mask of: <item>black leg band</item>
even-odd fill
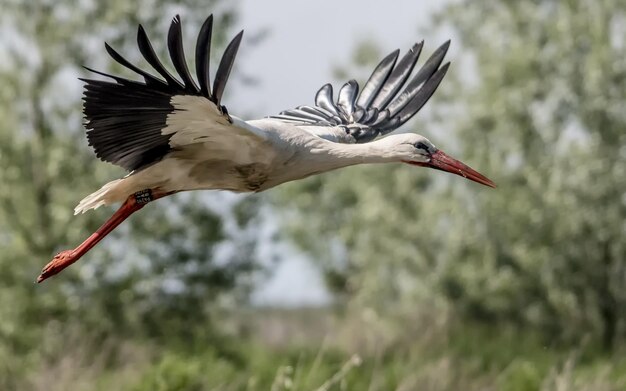
[[[147,189],[134,193],[135,201],[136,199],[137,204],[142,204],[140,205],[146,204],[154,200],[151,189]]]

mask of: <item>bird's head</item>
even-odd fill
[[[410,133],[386,137],[393,146],[392,148],[394,156],[404,163],[416,166],[427,167],[449,172],[455,174],[484,185],[495,188],[496,186],[494,182],[463,163],[449,156],[434,146],[434,144],[421,135]]]

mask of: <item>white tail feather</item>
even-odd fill
[[[98,208],[98,207],[120,201],[120,186],[119,186],[124,179],[117,179],[106,184],[100,189],[84,198],[74,209],[74,214],[84,213],[89,210]],[[124,196],[122,195],[122,201]]]

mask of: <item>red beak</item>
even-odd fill
[[[409,164],[428,167],[452,173],[463,177],[484,185],[494,188],[496,187],[495,183],[483,175],[461,162],[455,159],[450,157],[441,151],[438,150],[431,155],[431,161],[427,163],[420,163],[407,161]]]

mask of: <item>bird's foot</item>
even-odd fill
[[[164,192],[158,189],[147,189],[129,196],[122,206],[95,232],[90,236],[81,244],[73,250],[66,250],[59,253],[45,266],[37,279],[37,283],[40,283],[52,276],[60,272],[77,261],[94,246],[120,224],[133,213],[140,209],[146,204],[155,200],[175,193],[175,191],[168,192]]]
[[[58,273],[76,261],[74,250],[66,250],[61,252],[54,256],[53,260],[51,261],[43,268],[41,273],[37,279],[37,283],[41,283],[48,278]]]

